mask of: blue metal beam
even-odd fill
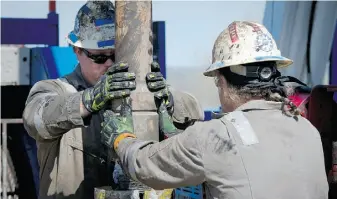
[[[46,19],[36,19],[14,18],[1,18],[1,44],[43,44],[51,46],[59,46],[59,27],[58,22],[59,24],[58,14],[54,12],[51,12]]]
[[[154,49],[154,60],[155,60],[160,64],[162,75],[163,73],[164,78],[166,78],[166,45],[165,40],[166,42],[165,29],[165,22],[163,21],[158,21],[153,23],[153,32],[155,36],[154,41],[153,47]]]
[[[263,24],[269,31],[272,35],[278,45],[279,45],[279,41],[281,36],[281,32],[283,24],[284,17],[284,13],[285,5],[287,2],[281,1],[267,1],[265,7],[263,22]]]
[[[31,83],[32,85],[41,80],[46,79],[54,79],[63,76],[72,72],[75,68],[78,62],[76,56],[73,51],[73,47],[59,47],[53,46],[55,47],[37,48],[33,48],[31,51]]]

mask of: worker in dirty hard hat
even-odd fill
[[[139,140],[133,133],[133,126],[129,98],[125,98],[120,116],[112,116],[107,110],[104,114],[105,119],[102,131],[105,144],[111,147],[119,157],[124,170],[134,179],[158,190],[166,188],[180,187],[205,183],[205,187],[207,198],[250,199],[256,198],[319,199],[328,199],[328,185],[325,171],[323,151],[319,133],[308,120],[300,116],[296,107],[288,100],[284,83],[288,81],[286,77],[281,77],[277,69],[289,66],[293,62],[286,58],[282,57],[271,35],[264,26],[257,23],[242,21],[237,21],[230,24],[218,37],[214,44],[212,65],[205,71],[204,75],[215,79],[215,84],[218,90],[222,108],[225,113],[221,118],[203,122],[196,122],[184,131],[161,142]],[[176,131],[171,119],[163,103],[159,109],[161,128],[166,132],[172,132]]]
[[[73,198],[90,199],[94,198],[94,187],[112,185],[112,172],[107,150],[102,147],[100,130],[104,111],[111,100],[125,96],[129,96],[131,91],[135,89],[135,74],[128,71],[128,65],[124,63],[115,63],[115,36],[114,5],[109,1],[88,1],[79,10],[76,16],[74,30],[69,33],[66,38],[68,42],[73,48],[79,62],[78,66],[72,73],[61,78],[39,81],[34,85],[29,94],[23,115],[24,125],[29,134],[36,140],[38,148],[38,159],[40,167],[40,177],[39,198]],[[150,79],[153,91],[162,92],[155,87],[167,89],[165,82],[160,72],[155,72]],[[173,98],[170,94],[166,104],[167,109],[176,114],[174,110],[179,109],[179,96],[173,105]],[[197,114],[193,117],[187,116],[191,120],[197,119]]]

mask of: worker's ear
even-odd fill
[[[81,55],[82,51],[81,49],[75,46],[74,45],[73,50],[76,55]]]

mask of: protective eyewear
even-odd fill
[[[87,57],[91,59],[94,63],[99,64],[103,64],[109,59],[113,60],[111,61],[114,62],[115,62],[115,54],[113,54],[109,56],[108,56],[104,54],[93,54],[86,50],[87,49],[82,49],[82,50]]]

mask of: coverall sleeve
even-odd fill
[[[201,148],[202,144],[199,135],[203,133],[202,122],[198,122],[188,128],[182,133],[160,142],[148,141],[142,141],[138,139],[128,138],[121,141],[118,147],[117,152],[124,169],[133,179],[153,188],[158,190],[163,189],[180,187],[200,184],[205,181],[205,173]]]
[[[71,85],[59,80],[44,80],[36,83],[32,88],[28,96],[23,114],[23,120],[25,128],[30,136],[37,140],[53,139],[58,137],[70,130],[77,127],[84,126],[83,120],[80,114],[80,104],[82,92],[78,92],[71,88]]]

